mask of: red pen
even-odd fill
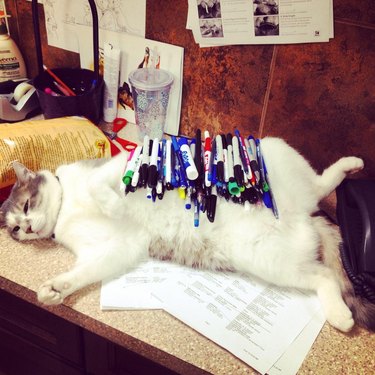
[[[211,139],[208,131],[205,131],[204,134],[205,138],[204,149],[204,164],[205,182],[205,186],[210,188],[211,184],[211,180],[209,174],[210,167],[211,153],[212,147],[211,143]]]

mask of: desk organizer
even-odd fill
[[[43,60],[40,35],[38,11],[38,5],[37,0],[32,0],[32,10],[35,41],[39,74],[34,78],[33,83],[36,89],[42,111],[46,119],[76,115],[83,116],[92,121],[93,123],[98,124],[102,117],[103,90],[104,86],[103,78],[99,74],[99,46],[98,23],[98,16],[96,6],[94,0],[89,0],[92,15],[93,25],[93,51],[94,71],[86,69],[74,69],[68,68],[52,69],[53,73],[72,89],[76,96],[54,96],[45,92],[46,87],[56,91],[54,81],[50,74],[43,67]]]

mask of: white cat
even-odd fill
[[[318,175],[301,155],[281,140],[276,138],[263,138],[262,151],[267,164],[270,181],[280,217],[276,219],[271,210],[261,205],[251,205],[249,209],[221,198],[217,200],[216,218],[213,224],[203,217],[198,228],[194,227],[192,213],[184,208],[184,203],[175,191],[166,192],[163,199],[153,202],[146,198],[145,189],[140,189],[124,197],[121,181],[128,155],[124,152],[109,160],[100,160],[83,161],[59,167],[54,175],[48,171],[31,172],[18,162],[13,163],[18,180],[9,198],[0,208],[0,222],[7,226],[12,237],[18,240],[51,237],[74,252],[77,257],[77,263],[73,269],[45,282],[38,291],[38,299],[47,304],[60,304],[65,297],[90,284],[126,271],[150,255],[162,259],[170,259],[190,266],[246,272],[280,286],[297,287],[315,291],[321,301],[326,317],[330,324],[342,331],[349,331],[354,323],[352,313],[344,301],[342,295],[347,300],[358,322],[373,328],[375,313],[354,296],[351,286],[342,271],[338,253],[338,246],[341,240],[337,228],[330,226],[323,218],[311,216],[318,210],[319,201],[333,191],[347,175],[363,168],[363,161],[355,157],[342,158]]]

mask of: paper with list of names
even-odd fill
[[[101,309],[163,309],[230,352],[261,373],[273,375],[280,374],[295,375],[323,325],[324,320],[318,299],[314,296],[295,289],[284,289],[269,285],[255,278],[233,273],[202,271],[165,262],[151,260],[144,263],[133,271],[115,279],[103,283],[101,295]]]

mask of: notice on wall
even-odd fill
[[[203,0],[199,1],[189,0],[189,7],[187,28],[192,30],[195,40],[202,47],[238,44],[273,44],[327,42],[333,37],[333,5],[332,0]]]

